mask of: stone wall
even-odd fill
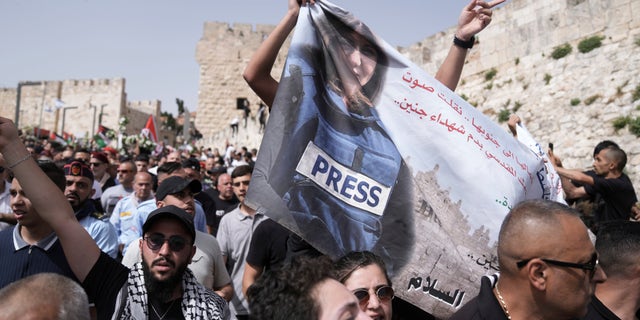
[[[93,79],[50,81],[36,81],[22,82],[20,98],[20,110],[18,122],[19,127],[24,128],[40,127],[60,133],[64,131],[79,137],[93,136],[101,125],[115,130],[119,128],[118,122],[122,115],[130,119],[125,131],[128,134],[137,134],[145,125],[149,115],[154,115],[156,119],[157,130],[161,130],[160,116],[161,102],[157,100],[147,101],[128,101],[125,89],[126,82],[122,77],[113,79]],[[17,90],[17,88],[0,88],[0,114],[15,121]],[[172,142],[175,138],[174,134],[170,132],[158,132],[161,138],[166,135]],[[55,99],[63,100],[64,104],[63,108],[55,109],[54,104]]]
[[[640,83],[640,79],[637,75],[640,65],[640,46],[636,43],[640,37],[640,1],[634,0],[545,0],[539,1],[511,0],[495,11],[491,25],[478,36],[478,42],[469,54],[457,93],[496,121],[500,112],[515,112],[520,115],[527,127],[542,144],[554,143],[556,154],[563,159],[565,166],[582,168],[590,166],[592,150],[597,142],[608,138],[618,142],[629,154],[627,170],[636,186],[640,186],[640,147],[635,136],[625,129],[615,132],[612,121],[619,116],[640,116],[640,101],[632,101],[633,92]],[[201,71],[198,111],[196,125],[205,137],[202,144],[219,148],[227,141],[250,147],[258,147],[261,139],[251,120],[246,131],[241,125],[238,137],[231,137],[228,123],[240,113],[235,108],[235,98],[248,97],[255,114],[257,98],[242,79],[241,73],[252,54],[273,27],[259,26],[253,31],[250,26],[237,24],[232,27],[225,23],[206,23],[196,54]],[[431,74],[435,73],[450,48],[455,28],[451,27],[407,48],[397,49]],[[581,40],[596,35],[604,37],[601,47],[585,54],[578,52],[577,45]],[[569,43],[574,50],[567,56],[556,61],[550,57],[554,47]],[[273,73],[275,79],[279,78],[287,50],[282,50]],[[486,80],[486,72],[495,68],[496,74],[492,80]],[[571,106],[571,99],[580,99],[580,104]]]
[[[218,147],[223,147],[226,140],[251,147],[258,147],[261,137],[258,133],[255,117],[260,100],[247,85],[242,76],[244,68],[259,45],[273,29],[274,26],[257,25],[254,30],[251,25],[243,24],[236,24],[231,27],[228,23],[208,22],[204,25],[203,35],[197,45],[196,59],[200,66],[200,83],[198,100],[197,117],[195,122],[196,128],[204,135],[203,144]],[[252,116],[248,120],[247,128],[244,127],[242,111],[237,109],[237,98],[245,98],[249,99]],[[277,80],[280,76],[286,57],[286,51],[282,50],[278,58],[272,74]],[[241,122],[238,135],[232,136],[229,124],[234,117],[238,117]]]

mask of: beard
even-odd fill
[[[171,276],[165,280],[158,280],[151,274],[149,265],[142,258],[142,262],[145,284],[148,295],[150,299],[156,299],[162,302],[170,301],[173,296],[174,291],[177,286],[181,285],[182,278],[187,267],[187,263],[176,267],[176,272]],[[170,262],[175,264],[175,262],[171,261]]]

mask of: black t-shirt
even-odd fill
[[[585,190],[590,196],[594,198],[594,215],[597,223],[613,220],[628,220],[631,212],[631,208],[637,200],[634,188],[630,180],[627,175],[623,174],[620,177],[611,179],[606,179],[602,177],[598,176],[593,177],[594,181],[594,185],[584,185]]]
[[[271,219],[267,219],[258,225],[254,231],[251,240],[249,251],[246,258],[246,262],[258,269],[264,268],[266,271],[277,267],[285,261],[287,250],[287,240],[291,232],[287,229]]]
[[[129,271],[129,269],[103,252],[102,251],[100,256],[92,268],[82,284],[88,296],[90,301],[94,301],[96,307],[98,319],[111,319],[113,314],[116,301],[118,294],[126,283]]]
[[[200,192],[193,197],[200,202],[204,211],[205,215],[205,217],[209,215],[211,213],[215,213],[216,207],[215,201],[212,199],[210,195],[204,192]]]
[[[620,318],[618,317],[605,306],[596,296],[592,296],[592,299],[588,306],[588,312],[584,319],[585,320],[620,320]]]
[[[207,225],[211,227],[211,234],[215,236],[217,232],[221,218],[227,213],[231,211],[237,207],[240,201],[234,196],[229,200],[222,200],[217,195],[212,198],[215,206],[214,210],[210,212],[205,211]],[[204,192],[208,194],[208,191],[213,189],[210,189]]]
[[[185,319],[184,314],[183,316],[181,305],[182,301],[182,297],[175,299],[168,302],[162,302],[154,298],[150,298],[149,304],[148,317],[149,320],[154,320]]]
[[[493,288],[497,280],[497,276],[493,275],[491,276],[483,276],[481,279],[481,285],[479,294],[470,300],[449,318],[451,320],[508,320],[503,310],[493,292]]]

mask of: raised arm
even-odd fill
[[[243,72],[243,77],[252,89],[264,102],[270,109],[272,105],[277,91],[278,83],[271,75],[271,70],[276,60],[279,51],[296,24],[301,4],[308,3],[314,4],[316,0],[288,0],[288,11],[279,23],[254,54]]]
[[[571,169],[567,169],[563,168],[560,160],[555,155],[553,150],[548,149],[548,155],[550,160],[556,171],[559,175],[561,179],[561,183],[567,199],[575,199],[582,198],[588,196],[588,195],[584,187],[577,187],[571,182],[574,181],[579,182],[585,184],[593,185],[594,181],[593,177],[585,174],[579,170]]]
[[[509,117],[507,124],[510,131],[513,136],[517,138],[517,131],[516,127],[521,123],[521,120],[518,115],[514,114],[511,114]]]
[[[86,277],[100,255],[100,250],[95,242],[77,220],[69,203],[62,193],[37,165],[18,136],[16,127],[11,120],[0,117],[0,151],[3,155],[8,167],[12,170],[32,204],[43,220],[49,224],[58,236],[69,264],[76,277],[82,282]]]
[[[489,2],[473,0],[463,8],[458,20],[458,27],[454,37],[464,42],[471,41],[473,37],[489,25],[493,11],[490,9],[506,0],[496,0]],[[455,90],[459,81],[468,49],[458,45],[452,44],[447,56],[437,72],[435,78],[453,91]]]

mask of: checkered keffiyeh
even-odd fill
[[[183,293],[181,306],[182,312],[186,319],[229,319],[229,309],[226,301],[215,293],[199,284],[190,269],[186,269],[182,283]],[[148,319],[148,299],[146,287],[144,283],[144,275],[141,262],[135,264],[129,273],[126,288],[120,294],[126,294],[126,297],[122,305],[120,311],[115,313],[113,319],[131,320],[136,319]]]

